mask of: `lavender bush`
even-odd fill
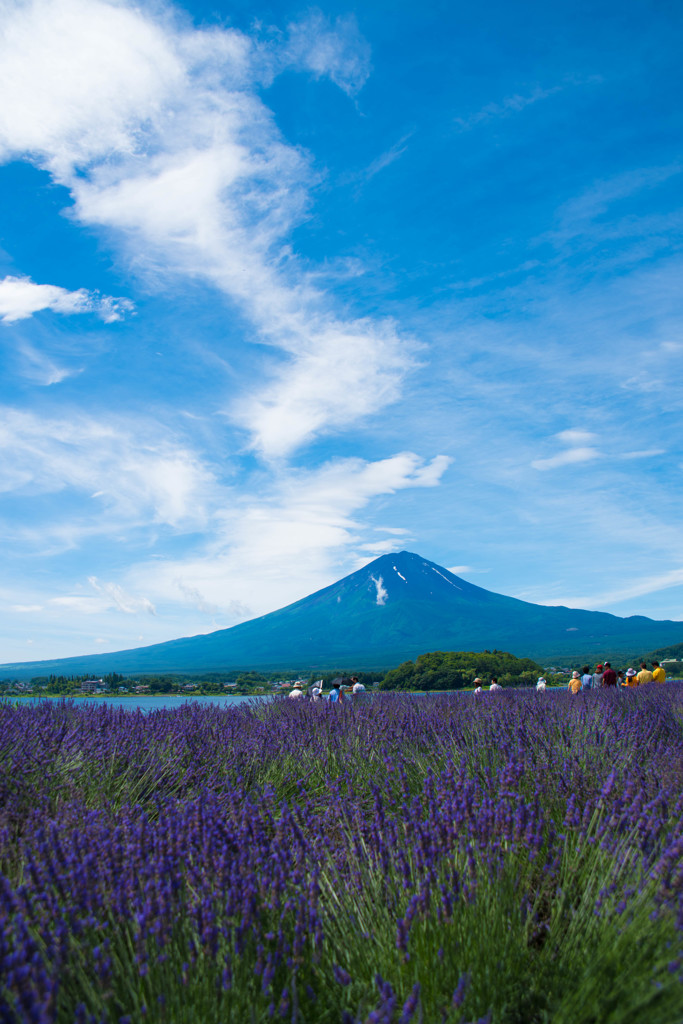
[[[673,685],[625,693],[456,695],[422,699],[395,695],[338,707],[286,701],[228,708],[191,706],[147,715],[66,703],[0,707],[0,1022],[206,1023],[279,1021],[358,1024],[501,1022],[571,1024],[670,1024],[683,1018],[683,796],[683,688]]]

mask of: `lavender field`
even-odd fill
[[[389,696],[342,707],[282,701],[229,708],[185,707],[146,714],[58,702],[19,707],[0,705],[0,1022],[213,1024],[274,1021],[384,1024],[490,1022],[494,1024],[677,1024],[683,1017],[683,686],[673,684],[625,693],[547,694],[513,691],[478,698]]]

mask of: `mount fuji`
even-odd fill
[[[501,650],[539,660],[636,656],[652,649],[683,641],[683,621],[656,621],[642,616],[622,618],[606,613],[538,605],[490,592],[468,582],[423,557],[406,551],[381,557],[330,586],[281,609],[227,629],[130,650],[37,662],[0,665],[0,674],[21,678],[47,674],[191,672],[233,669],[290,669],[300,671],[342,667],[389,668],[430,650]]]

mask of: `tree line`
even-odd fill
[[[380,690],[449,690],[470,687],[477,677],[487,684],[494,676],[504,686],[530,686],[544,673],[542,667],[531,659],[517,657],[506,652],[494,650],[481,652],[431,652],[418,656],[415,662],[407,661],[387,673],[379,685]]]

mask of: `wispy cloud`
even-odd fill
[[[299,353],[272,371],[271,382],[262,389],[233,404],[232,416],[236,423],[246,426],[251,435],[253,447],[267,457],[279,457],[287,455],[323,430],[342,430],[350,423],[381,409],[400,397],[402,378],[415,363],[406,346],[400,343],[395,326],[387,321],[383,324],[375,324],[370,321],[342,322],[331,318],[308,321],[298,336]]]
[[[441,456],[426,462],[413,453],[407,452],[370,463],[360,459],[335,459],[315,470],[290,470],[274,482],[268,493],[245,499],[218,514],[219,529],[205,549],[188,558],[142,562],[127,575],[128,585],[134,591],[144,590],[157,605],[171,599],[196,606],[197,593],[224,626],[243,618],[240,609],[245,607],[260,615],[333,582],[340,570],[357,552],[360,565],[368,561],[368,554],[363,554],[365,529],[356,517],[379,497],[411,488],[437,487],[451,460]],[[390,551],[404,546],[400,536],[390,541]]]
[[[344,185],[369,181],[400,158],[408,150],[408,143],[415,132],[411,131],[402,136],[401,138],[362,169],[354,171],[346,171],[338,178],[339,184]]]
[[[274,359],[266,388],[239,402],[232,417],[250,433],[252,446],[269,458],[286,456],[320,432],[343,427],[344,391],[357,420],[396,400],[403,377],[412,366],[410,347],[390,322],[345,319],[283,246],[283,237],[305,213],[312,166],[302,151],[285,143],[256,92],[264,51],[237,30],[192,31],[125,4],[112,5],[98,0],[36,0],[26,5],[10,5],[0,57],[12,95],[0,93],[0,155],[28,157],[70,190],[74,200],[72,216],[83,224],[108,229],[136,270],[153,278],[180,275],[204,279],[235,302],[252,323],[251,339],[278,348],[286,360]],[[282,66],[294,64],[331,79],[349,94],[358,91],[369,73],[369,51],[353,18],[340,18],[332,25],[316,10],[291,26],[280,46]]]
[[[495,119],[505,117],[519,113],[528,107],[573,87],[598,84],[602,82],[602,76],[598,75],[581,76],[571,75],[564,78],[562,82],[546,87],[537,85],[528,91],[511,93],[500,100],[488,103],[477,111],[468,116],[455,118],[454,122],[460,130],[467,131],[479,124]]]
[[[478,289],[485,285],[488,285],[519,274],[525,274],[529,271],[541,266],[541,262],[536,259],[531,259],[525,261],[519,265],[500,271],[496,273],[461,281],[456,281],[448,286],[455,291],[468,291]]]
[[[0,321],[10,324],[30,317],[40,311],[47,310],[66,315],[93,313],[108,323],[117,321],[134,308],[132,302],[123,298],[116,299],[83,289],[72,291],[54,285],[36,284],[29,277],[8,276],[0,281]]]
[[[648,217],[641,214],[628,218],[606,219],[610,209],[619,203],[641,193],[654,189],[683,172],[683,164],[673,163],[663,166],[636,168],[595,182],[581,194],[562,204],[557,213],[557,227],[536,241],[549,241],[558,247],[564,247],[571,241],[578,241],[584,238],[599,239],[646,234],[652,225],[648,223]],[[665,221],[660,221],[660,229],[666,230]]]
[[[577,428],[570,428],[560,432],[555,435],[560,442],[572,445],[578,445],[594,441],[597,437],[596,433]]]
[[[528,107],[565,89],[565,85],[556,85],[548,88],[537,86],[528,93],[515,93],[505,97],[500,101],[488,103],[477,111],[467,117],[456,117],[453,122],[462,130],[466,131],[483,122],[517,113]]]
[[[21,373],[24,378],[36,384],[43,386],[49,386],[60,383],[65,380],[80,373],[81,367],[71,368],[59,364],[47,354],[38,350],[28,342],[22,341],[17,347],[17,352],[20,359]]]
[[[648,449],[626,452],[620,454],[619,458],[627,461],[654,458],[665,454],[667,450],[660,448],[651,448],[653,449]]]
[[[600,457],[600,453],[597,449],[589,447],[577,447],[575,448],[570,448],[551,457],[544,459],[540,459],[534,460],[531,464],[533,468],[542,471],[554,469],[587,462]]]
[[[567,449],[547,458],[536,459],[531,462],[531,466],[536,470],[543,471],[559,468],[591,461],[603,455],[596,447],[585,443],[595,440],[596,434],[581,429],[571,428],[554,435],[560,443],[570,445]]]
[[[365,179],[370,179],[400,158],[408,149],[408,143],[414,132],[409,132],[400,139],[392,146],[369,164],[364,173]]]
[[[600,608],[621,603],[628,600],[682,585],[683,581],[683,568],[677,568],[664,573],[659,573],[644,577],[628,578],[620,582],[618,587],[587,595],[571,596],[549,600],[543,603],[553,606],[563,605],[568,607],[581,608],[589,607],[594,608]]]
[[[373,576],[371,578],[376,590],[376,605],[382,606],[387,603],[388,593],[384,585],[384,581],[381,575],[377,577]]]
[[[146,597],[139,597],[129,594],[117,583],[100,581],[94,576],[89,576],[88,581],[94,590],[110,599],[114,606],[119,610],[127,614],[135,614],[142,611],[155,615],[156,611],[154,605]]]
[[[278,63],[308,70],[318,77],[328,77],[345,92],[353,96],[363,87],[371,71],[370,56],[370,46],[359,30],[356,18],[353,14],[338,16],[334,22],[315,7],[310,10],[299,20],[290,23],[287,28],[287,36],[278,56]]]
[[[200,458],[186,446],[169,440],[167,427],[140,419],[135,425],[115,418],[101,420],[75,413],[63,418],[42,417],[34,413],[0,408],[0,492],[7,494],[53,494],[69,489],[80,495],[90,508],[87,531],[106,532],[130,524],[152,520],[177,529],[190,529],[206,522],[208,497],[214,486],[214,475]],[[57,539],[62,523],[57,515],[42,523],[36,541],[43,544],[51,537]],[[77,520],[71,526],[78,533]]]

